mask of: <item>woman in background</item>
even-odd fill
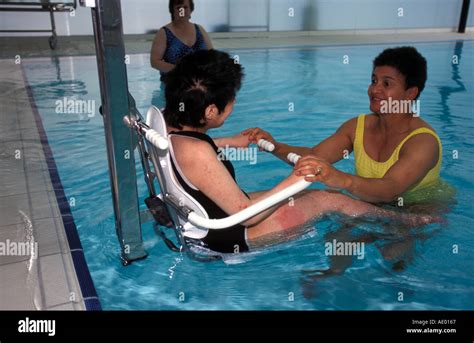
[[[169,10],[171,14],[172,21],[163,27],[156,33],[151,50],[150,62],[152,67],[158,70],[163,74],[172,70],[179,59],[188,54],[200,50],[208,50],[213,48],[212,43],[207,33],[201,25],[190,23],[191,15],[194,9],[194,5],[193,0],[169,0]]]

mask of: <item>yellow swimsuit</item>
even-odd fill
[[[426,200],[426,196],[430,197],[434,194],[428,190],[434,186],[439,184],[440,179],[439,175],[442,159],[442,144],[437,134],[433,131],[424,127],[413,130],[407,137],[403,139],[393,152],[389,159],[384,162],[378,162],[369,157],[364,148],[363,142],[364,132],[365,115],[360,115],[357,120],[357,124],[354,143],[354,148],[356,175],[366,178],[382,178],[391,167],[398,161],[400,151],[406,141],[412,137],[419,134],[426,133],[433,135],[437,139],[439,146],[439,156],[437,164],[429,171],[423,179],[402,195],[405,200],[414,201]],[[424,193],[422,197],[419,196]]]

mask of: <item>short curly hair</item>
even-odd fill
[[[389,66],[398,70],[405,78],[405,88],[418,87],[418,92],[417,99],[425,87],[425,85],[427,78],[427,61],[414,47],[408,46],[404,46],[402,47],[390,48],[385,50],[376,57],[373,62],[373,69],[382,66]]]
[[[161,79],[165,87],[165,98],[166,102],[164,116],[167,124],[180,130],[184,124],[196,128],[206,126],[203,122],[206,108],[211,105],[215,105],[221,113],[230,102],[235,99],[237,91],[240,89],[243,76],[243,67],[232,58],[227,53],[215,50],[200,50],[183,57],[169,73],[163,75]]]

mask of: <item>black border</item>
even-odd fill
[[[0,339],[2,343],[15,341],[4,339],[6,337],[18,337],[35,340],[39,337],[46,340],[52,340],[63,337],[118,337],[130,342],[130,337],[145,336],[164,336],[181,337],[214,336],[238,337],[245,336],[278,336],[291,337],[312,336],[327,337],[331,336],[348,337],[398,337],[407,340],[423,340],[449,342],[465,341],[472,342],[474,335],[474,311],[299,311],[168,311],[161,312],[151,311],[108,311],[90,312],[78,311],[60,312],[50,311],[48,312],[0,312]],[[19,320],[27,318],[40,320],[55,319],[55,336],[50,337],[45,333],[18,333]],[[456,333],[407,333],[407,329],[456,329]],[[413,323],[413,320],[432,320],[436,323],[423,325]],[[437,323],[438,320],[451,321],[450,324]],[[459,341],[459,336],[466,338]]]

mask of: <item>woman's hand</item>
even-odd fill
[[[323,183],[328,187],[341,190],[348,188],[351,182],[350,175],[340,171],[333,167],[331,164],[324,160],[313,155],[307,155],[307,156],[300,158],[295,166],[295,172],[297,176],[305,176],[305,181],[313,182],[317,181]]]
[[[264,139],[274,144],[276,148],[277,144],[276,140],[271,136],[271,134],[259,128],[251,128],[244,130],[242,133],[242,135],[246,136],[251,143],[257,144],[257,143],[260,139]],[[260,150],[264,150],[261,147]]]

